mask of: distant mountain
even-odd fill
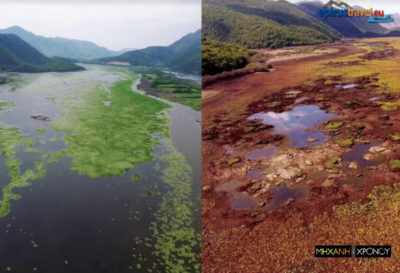
[[[71,59],[82,60],[112,56],[118,55],[123,53],[123,51],[112,51],[105,48],[97,45],[91,42],[71,39],[61,38],[58,37],[54,38],[49,38],[37,35],[31,32],[27,31],[22,28],[18,26],[13,26],[6,29],[0,30],[0,34],[14,34],[18,36],[25,41],[38,50],[43,54],[48,57],[62,57]]]
[[[263,47],[276,48],[284,46],[314,44],[332,42],[340,38],[340,33],[325,24],[302,10],[295,5],[283,0],[277,1],[235,0],[203,0],[203,37],[229,43],[235,44],[249,48],[259,48]]]
[[[400,26],[400,14],[396,13],[397,14],[392,14],[392,15],[394,19],[394,21],[390,23],[382,23],[380,24],[381,26],[386,28],[388,29],[399,28]]]
[[[328,25],[339,32],[346,37],[358,38],[369,37],[392,36],[388,32],[387,28],[383,27],[384,24],[369,23],[365,17],[328,17],[326,20],[318,15],[318,11],[323,8],[324,4],[319,1],[305,1],[297,4],[299,8],[315,18]],[[361,9],[365,9],[359,6],[355,6],[352,8]]]
[[[61,58],[48,58],[17,36],[13,34],[0,34],[0,71],[25,72],[44,72],[51,71],[55,72],[74,71],[83,70],[83,68],[74,64],[68,60]]]
[[[201,74],[201,30],[197,31],[186,35],[169,46],[154,46],[139,50],[130,51],[118,56],[93,60],[93,62],[98,63],[123,62],[127,62],[131,65],[138,66],[149,66],[166,68],[174,71],[195,74]]]

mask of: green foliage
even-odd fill
[[[60,58],[52,58],[47,64],[43,66],[43,70],[45,71],[54,72],[76,71],[80,71],[85,69],[81,67],[74,64],[73,63],[66,59]]]
[[[255,1],[227,1],[206,1],[203,7],[203,37],[231,43],[243,46],[247,48],[260,48],[264,47],[275,48],[293,45],[297,45],[314,44],[332,42],[339,37],[337,32],[319,22],[296,7],[296,6],[284,1],[262,3]]]
[[[93,60],[96,63],[105,63],[114,61],[127,62],[134,66],[141,66],[154,67],[167,68],[174,71],[182,72],[192,74],[200,74],[201,64],[201,30],[186,35],[179,40],[169,46],[154,46],[139,50],[129,51],[119,56]]]
[[[155,91],[159,97],[186,105],[198,111],[201,109],[201,87],[197,83],[191,82],[185,80],[179,79],[164,72],[154,69],[136,69],[137,72],[140,73],[149,80],[151,81],[151,89],[155,90]],[[156,92],[159,90],[164,92]]]
[[[220,42],[212,39],[206,39],[204,38],[202,42],[202,75],[213,75],[225,71],[229,71],[245,67],[248,63],[248,59],[250,56],[250,51],[245,48],[240,46],[227,43]]]

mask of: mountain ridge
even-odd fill
[[[303,11],[295,5],[286,1],[277,1],[273,2],[249,0],[205,0],[203,3],[203,37],[209,39],[235,44],[249,48],[276,48],[285,46],[315,44],[332,42],[340,38],[340,33]]]
[[[0,34],[0,71],[19,72],[55,72],[78,71],[85,69],[74,64],[68,60],[59,57],[49,58],[40,53],[39,51],[30,45],[15,34]]]
[[[171,69],[177,72],[182,72],[192,74],[201,74],[201,29],[194,32],[187,34],[168,46],[153,46],[142,49],[127,52],[121,55],[112,57],[96,59],[92,60],[92,62],[106,64],[110,62],[127,62],[131,65],[136,66],[152,66]]]
[[[302,1],[295,4],[305,12],[329,26],[341,33],[344,37],[355,38],[383,37],[392,36],[398,36],[395,32],[391,33],[392,30],[383,26],[385,24],[369,23],[366,17],[330,17],[325,20],[318,15],[318,10],[323,8],[324,4],[320,1]],[[366,9],[360,6],[353,6],[353,8],[360,9]]]
[[[83,60],[113,56],[123,53],[120,51],[113,51],[89,41],[59,37],[47,37],[33,33],[20,27],[15,25],[5,29],[0,29],[0,34],[14,34],[18,36],[23,40],[35,48],[44,55],[48,57],[61,57],[70,59]]]

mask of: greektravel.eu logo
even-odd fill
[[[369,9],[357,9],[352,7],[346,3],[345,3],[340,0],[331,0],[326,4],[325,4],[323,8],[319,10],[318,14],[326,20],[329,17],[366,17],[369,23],[386,23],[393,22],[394,20],[393,16],[389,14],[385,16],[385,12],[382,10],[375,10],[371,8]]]

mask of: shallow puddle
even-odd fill
[[[265,124],[269,124],[274,126],[274,132],[287,135],[294,147],[300,148],[309,146],[310,145],[318,145],[323,143],[329,139],[329,136],[325,135],[321,130],[310,130],[315,127],[335,117],[333,113],[328,113],[322,110],[318,106],[312,105],[306,105],[304,106],[297,106],[291,111],[279,113],[274,112],[258,113],[253,115],[248,118],[250,120],[260,120]],[[309,139],[315,139],[315,141],[311,143],[306,140]]]
[[[293,187],[289,187],[284,183],[281,184],[271,189],[271,193],[272,199],[271,204],[274,206],[281,206],[285,204],[289,199],[294,199],[296,202],[303,201],[308,194],[310,190],[308,185],[298,185]]]
[[[224,192],[229,194],[230,196],[230,206],[232,209],[239,210],[249,210],[254,208],[257,207],[258,203],[257,199],[253,197],[244,194],[238,191],[239,188],[245,185],[246,185],[246,183],[237,181],[232,181],[217,186],[215,189],[216,192]]]
[[[376,101],[382,99],[381,97],[373,97],[368,100],[370,101]]]
[[[259,149],[251,151],[247,158],[250,160],[260,160],[267,159],[273,156],[274,156],[278,149],[277,147],[267,147],[265,148]]]
[[[295,100],[295,104],[298,104],[306,101],[310,99],[307,97],[302,97],[300,98],[299,98]]]
[[[308,178],[311,180],[318,182],[322,182],[327,178],[328,174],[324,171],[318,171],[314,172],[308,175]]]
[[[236,193],[232,195],[230,205],[232,209],[239,210],[250,210],[256,208],[258,205],[258,203],[256,199],[252,197],[245,195],[241,193]]]
[[[302,91],[294,90],[289,91],[285,92],[285,94],[292,95],[296,95],[302,93]]]
[[[263,177],[264,171],[263,169],[257,168],[258,169],[254,169],[247,172],[246,176],[251,179],[261,179]]]
[[[348,89],[354,88],[358,86],[358,84],[349,84],[345,85],[341,88],[345,90]]]
[[[354,145],[351,151],[343,155],[343,160],[349,162],[355,162],[357,163],[359,167],[365,167],[377,165],[377,161],[371,160],[367,160],[363,159],[363,156],[367,153],[370,148],[378,145],[380,144],[376,142],[372,142],[368,144],[364,144]]]
[[[226,183],[218,185],[215,189],[216,192],[230,192],[234,191],[238,188],[245,185],[245,183],[244,182],[236,181],[231,181]]]

